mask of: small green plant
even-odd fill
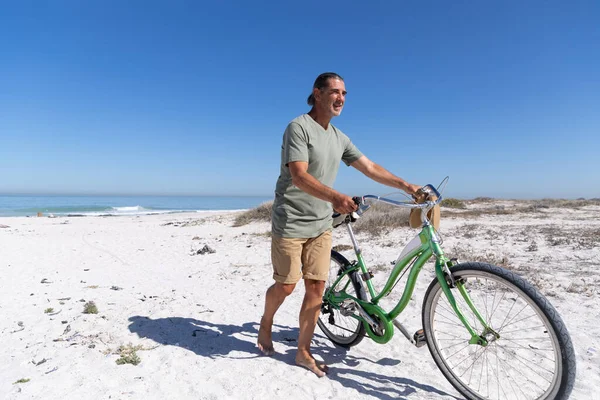
[[[28,378],[22,378],[20,379],[13,383],[13,384],[17,384],[26,383],[30,381],[30,379]]]
[[[252,233],[253,236],[268,238],[271,238],[272,236],[272,232],[270,231],[271,230],[260,233]]]
[[[137,355],[136,351],[144,349],[142,345],[133,346],[130,342],[127,346],[121,346],[117,349],[117,353],[121,356],[115,361],[119,365],[127,364],[138,365],[141,361],[140,357]]]
[[[536,242],[534,241],[533,241],[526,250],[529,252],[533,252],[538,251],[538,246]]]
[[[45,309],[44,312],[44,313],[49,314],[54,312],[54,309],[50,307],[50,308]]]
[[[127,364],[138,365],[141,361],[140,357],[134,352],[129,354],[121,355],[119,359],[116,360],[116,363],[119,365]]]
[[[93,301],[88,301],[90,302],[85,303],[83,313],[86,314],[98,314],[98,309],[96,305]]]
[[[465,203],[461,200],[453,198],[446,198],[441,201],[440,206],[443,207],[459,209],[465,209],[467,208]]]

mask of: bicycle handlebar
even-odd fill
[[[434,196],[438,199],[431,201],[426,201],[422,203],[412,203],[402,202],[374,195],[365,195],[361,197],[353,197],[353,199],[358,206],[358,210],[350,214],[342,214],[335,212],[332,216],[334,219],[334,227],[338,226],[345,222],[347,217],[353,222],[372,206],[370,204],[366,204],[365,200],[373,199],[376,201],[380,201],[395,206],[413,209],[426,209],[428,210],[439,204],[442,200],[442,196],[432,184],[428,184],[420,188],[417,194],[420,195],[425,194],[429,198]]]
[[[430,197],[434,196],[437,197],[436,200],[431,201],[426,201],[422,203],[412,203],[402,202],[378,196],[374,195],[366,195],[362,197],[361,205],[364,205],[364,199],[373,199],[377,201],[381,201],[388,204],[395,206],[409,208],[418,208],[422,209],[427,208],[431,208],[439,204],[442,200],[442,196],[433,185],[429,184],[419,189],[420,194],[424,194]],[[359,216],[370,207],[370,205],[362,210],[360,205],[359,207]]]

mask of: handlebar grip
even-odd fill
[[[432,196],[434,196],[440,199],[441,195],[438,191],[433,185],[429,184],[428,184],[418,189],[418,190],[415,196],[412,196],[416,199],[418,199],[422,196],[425,196],[426,199],[428,199]]]
[[[432,194],[439,198],[441,197],[441,195],[438,191],[432,184],[428,184],[427,187],[431,190]]]
[[[356,205],[360,207],[362,204],[362,197],[356,196],[355,195],[352,199]],[[341,214],[335,211],[334,212],[332,215],[333,219]]]

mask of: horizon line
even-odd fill
[[[108,197],[112,196],[119,197],[205,197],[235,197],[258,198],[267,198],[274,197],[274,194],[267,195],[263,194],[212,194],[190,193],[110,193],[112,192],[100,193],[68,192],[62,193],[56,192],[52,193],[38,192],[0,192],[0,197],[4,196],[8,197],[31,196],[74,196],[89,197],[93,196],[104,197]],[[461,200],[475,200],[480,199],[503,200],[541,200],[545,199],[560,200],[600,200],[598,197],[585,197],[581,196],[576,198],[558,197],[504,197],[482,196],[477,196],[445,197],[448,198],[455,198]]]
[[[148,197],[152,196],[157,197],[165,197],[169,196],[182,197],[270,197],[274,194],[267,195],[257,194],[219,194],[187,193],[129,193],[107,192],[27,192],[4,192],[0,191],[0,196],[124,196],[137,196]]]

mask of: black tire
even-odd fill
[[[440,370],[455,388],[468,399],[567,399],[573,388],[576,372],[575,354],[569,334],[557,311],[537,289],[521,277],[503,268],[483,263],[464,263],[451,268],[455,280],[466,280],[465,286],[475,306],[500,338],[495,338],[493,334],[487,335],[489,343],[486,347],[468,343],[470,336],[452,309],[437,279],[431,283],[424,298],[422,319],[426,340],[431,353]],[[469,308],[458,290],[454,288],[453,293],[459,307],[478,334],[482,334],[484,328]]]
[[[365,335],[365,329],[362,323],[358,320],[350,316],[343,316],[339,309],[332,306],[324,298],[317,324],[324,334],[335,344],[341,347],[348,348],[356,345],[361,342]],[[332,250],[331,255],[331,262],[329,276],[325,289],[327,291],[338,277],[340,273],[346,271],[351,264],[344,256]],[[347,293],[359,299],[364,300],[367,298],[366,293],[361,283],[360,278],[356,272],[347,275],[347,277],[341,280],[337,287],[344,287],[350,278],[351,282],[347,289]]]

